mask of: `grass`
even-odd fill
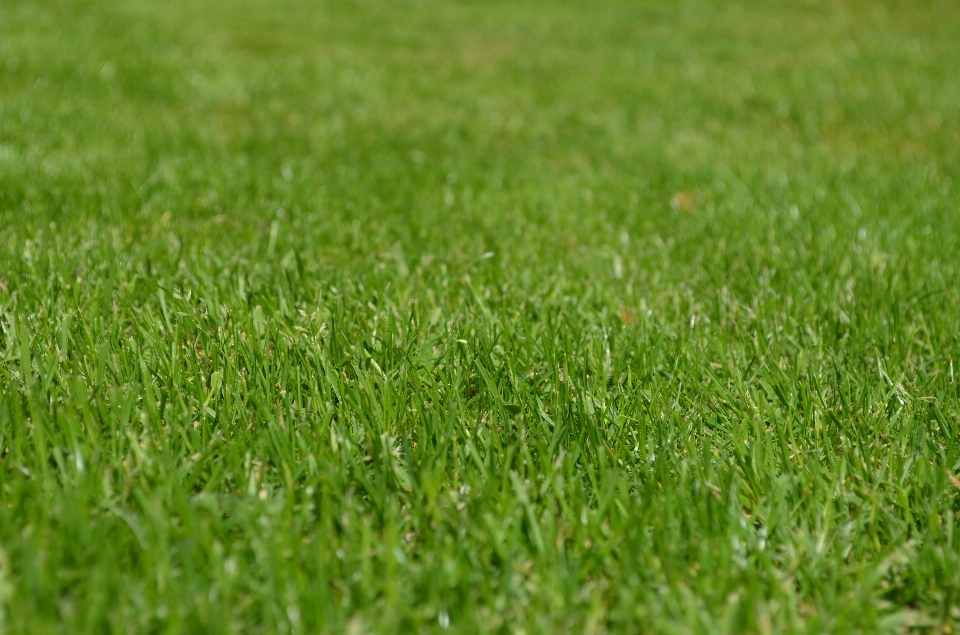
[[[0,5],[0,627],[4,633],[353,633],[376,632],[629,633],[951,633],[960,629],[960,215],[960,7],[948,0],[702,2],[350,0],[344,2],[8,0]]]

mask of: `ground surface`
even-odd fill
[[[531,633],[956,632],[960,625],[960,215],[960,5],[944,1],[584,2],[295,1],[6,2],[0,6],[0,629],[9,633],[525,632]]]

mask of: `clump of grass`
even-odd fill
[[[958,416],[958,151],[960,135],[960,12],[948,2],[904,3],[523,3],[81,2],[7,2],[0,9],[0,626],[5,632],[811,632],[952,632],[960,626],[960,420]]]

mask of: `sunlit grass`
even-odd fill
[[[960,628],[960,338],[958,203],[960,164],[960,10],[949,2],[358,2],[26,2],[0,5],[0,632],[361,633],[365,632],[950,633]]]

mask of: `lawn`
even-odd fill
[[[960,609],[960,6],[953,0],[591,0],[208,0],[4,0],[0,5],[0,633],[690,633],[959,633]]]

